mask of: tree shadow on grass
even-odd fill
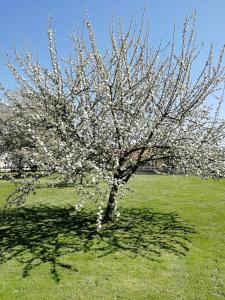
[[[179,219],[177,214],[171,213],[156,212],[151,209],[121,209],[121,216],[118,222],[104,225],[99,234],[96,229],[96,214],[92,211],[84,211],[76,213],[70,208],[43,206],[33,207],[11,209],[0,213],[0,263],[3,263],[14,258],[22,263],[23,269],[22,277],[26,277],[33,268],[44,263],[50,263],[50,271],[53,279],[57,282],[59,281],[59,267],[64,268],[78,273],[78,270],[72,266],[62,262],[63,257],[68,253],[81,251],[95,253],[99,257],[118,252],[123,253],[132,257],[139,256],[143,256],[156,261],[164,253],[168,252],[182,257],[189,250],[188,246],[190,242],[190,234],[195,232],[194,228]]]

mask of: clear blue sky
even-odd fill
[[[198,40],[205,43],[205,51],[212,41],[217,49],[221,47],[225,41],[225,0],[154,0],[150,1],[146,0],[35,0],[0,0],[0,51],[11,53],[13,40],[19,48],[23,48],[24,42],[31,42],[33,49],[38,52],[43,62],[47,62],[47,38],[46,33],[48,16],[52,16],[55,30],[57,35],[57,42],[59,46],[61,54],[64,55],[69,44],[67,39],[68,35],[78,25],[82,26],[82,20],[87,10],[94,27],[95,33],[102,49],[107,43],[107,26],[113,12],[119,17],[122,17],[125,23],[129,22],[131,16],[141,17],[143,11],[144,5],[147,5],[147,11],[151,19],[152,35],[153,41],[158,41],[162,37],[166,40],[170,39],[173,23],[173,19],[176,19],[178,30],[181,25],[186,13],[191,14],[196,8],[197,12],[197,24]],[[14,83],[9,72],[4,65],[4,59],[0,56],[0,81],[9,87],[13,87]],[[195,69],[198,70],[198,65]]]

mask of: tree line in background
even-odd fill
[[[215,59],[212,46],[201,70],[193,74],[193,69],[202,49],[196,44],[195,15],[185,18],[180,40],[177,44],[174,30],[171,42],[154,47],[151,45],[148,21],[143,17],[140,27],[132,20],[127,30],[119,23],[112,22],[109,31],[111,47],[103,53],[98,47],[91,23],[86,20],[86,34],[77,32],[71,36],[72,48],[67,58],[58,59],[55,35],[51,25],[48,30],[49,52],[51,67],[42,66],[29,49],[22,52],[15,50],[15,61],[8,60],[8,66],[17,83],[15,90],[8,90],[1,84],[2,100],[0,122],[0,151],[13,161],[21,171],[23,165],[35,166],[42,171],[24,179],[9,198],[7,204],[12,205],[21,203],[29,193],[33,191],[40,178],[56,173],[66,182],[70,182],[77,190],[81,199],[76,205],[76,209],[80,210],[86,201],[92,201],[98,205],[97,224],[100,229],[102,222],[111,221],[118,216],[117,207],[118,190],[123,195],[125,185],[140,166],[149,162],[162,161],[168,166],[185,173],[207,177],[222,178],[225,172],[224,155],[224,121],[219,119],[219,110],[223,97],[223,87],[225,79],[224,64],[224,47]],[[206,105],[209,98],[214,101],[213,108]]]

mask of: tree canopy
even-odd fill
[[[224,122],[218,118],[220,106],[223,98],[224,70],[224,47],[215,59],[212,46],[202,68],[198,73],[193,74],[193,70],[201,50],[196,41],[195,16],[186,17],[183,26],[180,41],[176,42],[174,29],[171,42],[164,44],[162,41],[158,47],[153,47],[150,40],[149,23],[143,18],[140,27],[132,20],[127,31],[120,23],[111,25],[109,31],[111,47],[103,53],[98,47],[92,26],[89,20],[86,21],[87,35],[77,32],[71,36],[72,49],[68,57],[61,60],[58,57],[55,35],[51,25],[48,31],[50,67],[42,66],[29,49],[21,53],[15,50],[15,63],[8,61],[8,66],[17,82],[16,92],[12,92],[1,86],[5,101],[12,107],[18,121],[15,125],[20,131],[23,141],[29,139],[30,144],[25,146],[27,159],[38,166],[43,171],[42,176],[47,176],[56,171],[67,181],[73,182],[81,196],[77,209],[81,208],[84,202],[89,199],[99,202],[98,223],[100,229],[102,220],[111,221],[117,214],[117,193],[120,188],[123,194],[125,184],[140,166],[150,161],[161,160],[183,173],[218,178],[224,176]],[[35,182],[40,176],[35,176],[33,180],[29,178],[24,184],[24,188],[19,187],[20,200],[35,187]],[[214,114],[207,102],[209,97],[214,100]],[[13,204],[18,197],[18,190],[8,201]]]

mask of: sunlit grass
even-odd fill
[[[0,213],[0,257],[1,261],[0,282],[0,299],[28,299],[165,299],[225,299],[225,181],[202,180],[194,177],[137,175],[132,179],[130,186],[135,190],[120,201],[121,217],[117,223],[105,226],[99,234],[96,230],[96,213],[88,209],[75,216],[68,204],[74,205],[78,199],[72,187],[38,189],[36,194],[29,198],[25,207]],[[0,199],[2,204],[12,188],[11,184],[0,180]]]

